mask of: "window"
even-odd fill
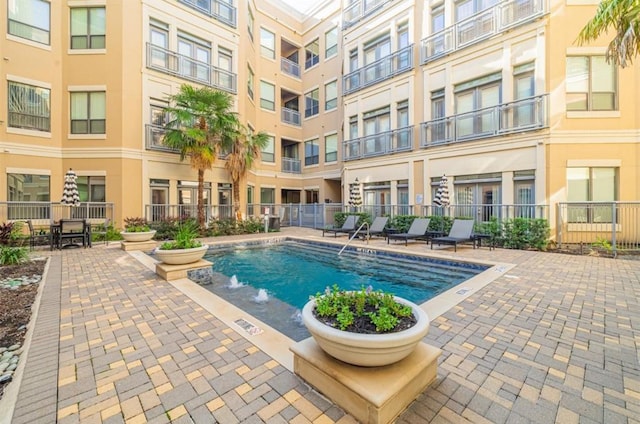
[[[325,162],[336,162],[337,160],[338,138],[337,134],[333,134],[331,135],[325,136]]]
[[[208,42],[181,32],[178,36],[178,53],[184,58],[181,58],[180,74],[186,76],[196,78],[203,81],[209,82],[211,78],[210,68],[211,60],[211,48]]]
[[[71,49],[104,49],[106,38],[106,11],[104,7],[83,8],[71,8]]]
[[[105,176],[78,176],[77,179],[78,190],[81,202],[106,202]]]
[[[443,119],[445,116],[445,97],[444,88],[431,93],[431,117],[434,122],[430,128],[431,134],[430,134],[432,142],[442,141],[446,140],[446,123]]]
[[[305,94],[305,118],[311,117],[317,115],[319,112],[319,89],[315,89]]]
[[[260,36],[261,52],[262,56],[270,58],[275,60],[275,34],[261,27],[260,32]]]
[[[233,54],[231,50],[222,47],[218,47],[218,68],[227,72],[220,72],[218,79],[218,85],[222,87],[233,89],[233,76],[232,72],[233,68]]]
[[[456,119],[456,125],[457,137],[461,138],[489,133],[496,132],[498,128],[497,115],[490,109],[486,109],[499,104],[501,96],[501,73],[497,73],[458,85],[454,89],[457,115],[464,114]],[[480,109],[485,109],[484,111],[479,111]]]
[[[251,67],[248,66],[247,88],[248,96],[252,99],[254,99],[254,74],[251,68]]]
[[[169,65],[169,56],[167,51],[168,47],[168,25],[152,20],[150,28],[150,36],[151,52],[150,65],[154,67],[161,67],[159,68],[167,69]]]
[[[412,63],[411,59],[411,50],[402,50],[409,47],[409,37],[408,24],[406,22],[398,26],[397,31],[397,36],[398,50],[400,53],[397,58],[397,70],[401,70],[406,69],[410,67]]]
[[[264,81],[260,81],[260,105],[262,108],[274,111],[275,109],[275,85],[271,84]]]
[[[8,0],[8,33],[12,35],[46,45],[50,45],[50,2],[42,0]]]
[[[274,204],[275,202],[275,189],[273,188],[261,188],[260,191],[260,200],[261,204]]]
[[[390,129],[390,109],[388,106],[383,108],[372,111],[366,112],[363,117],[364,133],[365,138],[364,145],[364,150],[363,155],[367,155],[384,153],[388,147],[388,132]]]
[[[335,27],[325,33],[325,58],[327,58],[336,55],[338,50],[338,29],[339,28]]]
[[[337,81],[332,81],[332,82],[325,84],[325,110],[331,110],[337,108]]]
[[[476,13],[486,9],[499,2],[496,0],[463,0],[455,3],[455,10],[456,22],[459,22],[475,14]]]
[[[8,201],[30,202],[50,202],[50,175],[17,174],[7,173],[7,197]],[[7,209],[7,218],[12,220],[19,219],[50,219],[50,212],[49,208],[42,208],[19,204],[17,205],[9,205]]]
[[[308,204],[318,203],[319,199],[319,190],[315,189],[309,189],[305,190],[305,203]]]
[[[457,217],[468,216],[476,216],[483,222],[490,221],[492,217],[497,217],[500,212],[502,177],[502,173],[489,173],[487,174],[480,174],[456,176],[454,180],[454,188],[456,209],[455,214]]]
[[[358,138],[358,117],[355,115],[349,118],[349,139],[352,140]]]
[[[248,7],[247,24],[247,28],[249,36],[252,42],[253,42],[254,36],[253,38],[254,24],[254,18],[253,13],[250,7]]]
[[[400,149],[404,149],[410,147],[412,141],[410,137],[412,133],[409,124],[409,104],[408,100],[397,103],[397,124],[398,132],[396,141],[397,145],[393,147]]]
[[[305,147],[305,166],[316,165],[319,163],[319,151],[318,138],[313,140],[307,141],[304,143]]]
[[[101,91],[94,92],[71,92],[71,134],[106,134],[106,93]]]
[[[275,138],[272,136],[267,136],[267,143],[261,151],[261,158],[262,162],[266,162],[275,163]]]
[[[305,46],[305,69],[309,69],[319,63],[319,40],[317,39]]]
[[[513,123],[515,128],[528,126],[536,124],[536,110],[535,105],[531,100],[527,100],[535,95],[534,63],[532,62],[526,64],[520,65],[514,68],[514,100],[519,102],[513,109]]]
[[[9,85],[8,126],[14,128],[20,128],[48,132],[50,131],[50,90],[25,84],[9,81]]]
[[[358,68],[358,49],[354,49],[349,52],[349,72],[353,72],[357,70]]]
[[[618,183],[617,168],[609,167],[576,167],[574,168],[567,168],[567,200],[570,202],[610,202],[618,200]],[[611,205],[591,205],[586,207],[572,206],[569,211],[569,222],[612,222]]]
[[[567,111],[606,111],[617,110],[617,92],[616,69],[613,63],[607,64],[604,56],[573,56],[566,59],[567,74],[566,81]]]
[[[372,82],[390,75],[391,71],[390,67],[391,65],[390,61],[385,60],[381,60],[391,54],[391,40],[388,34],[385,35],[367,43],[364,47],[364,66],[373,64],[374,65],[366,67],[364,77],[366,82]]]

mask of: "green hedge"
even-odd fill
[[[338,212],[334,214],[334,227],[341,227],[349,215],[355,215],[359,217],[356,226],[356,228],[365,222],[371,224],[372,222],[371,216],[367,213],[363,212]]]

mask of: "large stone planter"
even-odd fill
[[[155,230],[144,232],[130,232],[124,231],[120,232],[120,234],[126,242],[142,242],[151,240],[157,231]]]
[[[396,301],[410,306],[417,321],[416,325],[406,330],[394,333],[376,334],[362,334],[344,331],[329,326],[317,320],[313,314],[315,306],[315,300],[310,300],[304,307],[302,313],[303,322],[321,349],[331,356],[348,364],[371,367],[388,365],[399,361],[408,356],[428,333],[429,325],[429,319],[426,313],[417,305],[405,299],[395,297]]]
[[[194,248],[186,249],[164,250],[159,249],[155,251],[155,256],[163,263],[171,265],[181,265],[196,262],[204,256],[208,249],[208,245],[203,245],[203,246]]]

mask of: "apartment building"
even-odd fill
[[[241,203],[259,204],[340,202],[348,198],[350,184],[360,184],[365,205],[429,205],[443,174],[448,176],[453,203],[460,205],[538,204],[549,205],[564,201],[640,199],[640,110],[635,101],[640,88],[640,67],[616,68],[604,60],[607,38],[583,47],[574,42],[579,31],[596,10],[596,0],[433,0],[324,0],[301,14],[280,1],[232,0],[9,0],[0,13],[4,36],[1,41],[0,96],[8,101],[0,116],[0,188],[0,201],[55,202],[61,197],[65,170],[72,167],[78,175],[82,201],[114,203],[116,226],[127,216],[154,215],[154,205],[195,205],[196,171],[161,143],[167,100],[183,84],[204,85],[231,93],[241,119],[248,127],[271,136],[261,158],[243,183]],[[205,200],[219,216],[230,213],[231,185],[222,156],[205,175]]]

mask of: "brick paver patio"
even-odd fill
[[[51,253],[51,260],[13,417],[12,423],[225,423],[351,423],[355,421],[232,328],[146,268],[114,244]],[[452,257],[514,263],[516,267],[433,321],[426,342],[443,349],[437,381],[398,418],[397,423],[640,423],[640,371],[638,347],[640,340],[640,261],[519,251],[476,249],[443,250]],[[319,237],[319,231],[290,228],[281,233]],[[426,250],[424,243],[413,243],[406,250]]]

